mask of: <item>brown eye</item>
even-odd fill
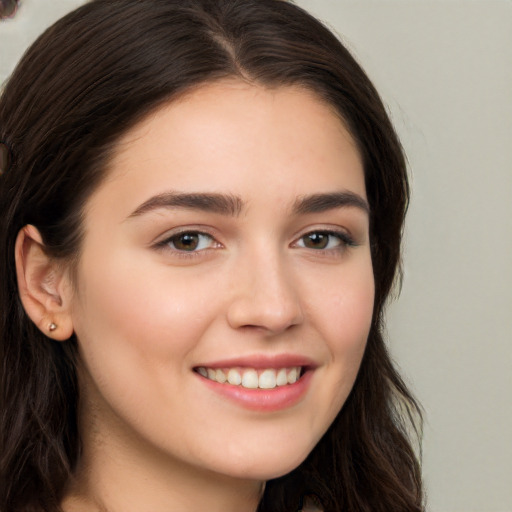
[[[355,244],[351,237],[344,232],[324,231],[313,231],[302,236],[297,242],[297,246],[309,249],[320,250],[342,249],[349,246],[354,246]]]
[[[203,233],[195,232],[185,232],[172,236],[166,243],[174,250],[186,252],[192,252],[206,249],[212,246],[213,240],[211,236]]]
[[[185,234],[181,234],[173,238],[172,242],[174,246],[177,250],[190,251],[196,250],[199,244],[199,234],[186,233]]]
[[[326,233],[316,232],[305,235],[302,239],[305,247],[312,249],[325,249],[329,244],[330,239],[332,235]]]

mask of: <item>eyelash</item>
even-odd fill
[[[196,230],[188,230],[184,230],[180,232],[172,234],[172,235],[155,244],[155,248],[159,249],[172,251],[177,256],[183,258],[191,258],[200,256],[202,252],[206,251],[215,247],[207,247],[188,251],[174,247],[170,247],[181,237],[186,235],[197,236],[201,238],[209,238],[209,244],[215,244],[220,245],[211,234]],[[202,244],[200,240],[198,244]]]
[[[331,242],[332,238],[336,238],[339,242],[337,246],[332,247],[318,248],[307,247],[304,245],[298,246],[300,247],[313,250],[319,252],[325,252],[342,251],[348,247],[354,247],[357,245],[354,239],[345,232],[342,231],[323,229],[316,230],[310,231],[302,235],[298,240],[301,241],[305,239],[306,237],[314,235],[327,236],[331,238],[328,242],[328,246]],[[295,244],[299,244],[296,241]]]
[[[222,247],[211,234],[197,230],[185,230],[180,232],[172,234],[172,235],[155,244],[156,249],[168,250],[172,251],[177,257],[188,258],[198,257],[205,251],[215,248]],[[309,249],[318,253],[327,253],[331,254],[335,252],[342,252],[348,247],[353,247],[357,246],[356,241],[345,232],[333,230],[320,229],[310,231],[304,234],[295,241],[292,245],[305,249]],[[179,238],[186,235],[209,239],[209,246],[204,248],[194,249],[189,251],[172,247]],[[318,248],[308,247],[305,245],[299,245],[299,242],[313,235],[328,236],[330,238],[326,247]],[[329,247],[332,241],[332,238],[336,238],[339,243],[333,247]],[[211,244],[217,244],[217,247],[212,247]],[[198,243],[201,244],[201,239]]]

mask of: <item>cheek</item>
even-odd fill
[[[351,378],[355,380],[364,352],[373,317],[374,297],[374,280],[372,270],[370,266],[367,272],[352,276],[344,282],[344,287],[333,298],[333,309],[332,314],[334,319],[331,339],[331,349],[335,360],[345,360],[345,366],[355,369]]]
[[[143,369],[146,364],[148,373],[154,372],[154,363],[162,367],[170,358],[175,362],[183,362],[188,352],[193,349],[202,329],[207,321],[208,305],[213,303],[208,297],[206,289],[196,290],[198,283],[194,281],[194,285],[186,278],[177,278],[168,272],[155,273],[153,264],[125,254],[102,259],[101,266],[94,261],[83,260],[82,265],[82,275],[88,277],[79,283],[79,299],[75,314],[75,328],[86,362],[97,366],[110,364],[113,359],[119,368],[131,366]]]
[[[82,266],[83,281],[78,283],[80,292],[75,314],[76,332],[84,371],[81,384],[90,420],[96,422],[97,431],[109,432],[117,422],[116,418],[122,418],[125,424],[158,443],[171,444],[176,441],[167,433],[162,441],[158,436],[167,431],[161,424],[171,424],[173,419],[162,412],[178,409],[187,410],[191,395],[169,394],[169,390],[180,388],[190,373],[194,351],[200,343],[212,317],[215,303],[204,284],[184,276],[171,275],[168,268],[156,273],[153,265],[138,258],[113,255],[110,259],[103,257],[101,266],[84,258]]]
[[[348,350],[352,347],[356,348],[361,345],[365,345],[373,317],[374,297],[375,290],[373,272],[370,256],[367,257],[335,273],[331,273],[327,278],[315,281],[324,283],[324,288],[318,288],[310,287],[306,293],[311,298],[308,302],[309,309],[318,329],[322,331],[329,347],[334,354],[339,350]]]
[[[322,293],[311,291],[311,300],[309,304],[310,317],[325,343],[326,357],[329,363],[323,373],[325,394],[323,393],[319,409],[327,412],[327,423],[331,422],[341,409],[349,394],[355,381],[364,353],[373,317],[374,295],[374,280],[370,258],[364,264],[332,276]]]
[[[333,294],[331,304],[332,309],[331,313],[333,318],[332,327],[333,331],[337,332],[340,340],[345,340],[348,344],[365,345],[372,321],[374,302],[374,284],[372,275],[362,286],[349,287]]]

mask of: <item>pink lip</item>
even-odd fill
[[[197,373],[196,374],[203,384],[207,386],[211,391],[224,397],[238,405],[246,409],[263,412],[273,412],[283,410],[291,407],[298,403],[305,395],[309,388],[316,365],[311,359],[301,356],[283,354],[274,356],[259,355],[255,356],[234,358],[197,365],[201,367],[216,369],[221,368],[252,368],[256,369],[275,368],[286,368],[302,366],[304,373],[295,383],[276,387],[272,389],[250,389],[226,383],[222,384],[204,377]]]
[[[318,365],[311,359],[304,356],[289,354],[265,355],[261,355],[246,356],[215,361],[197,365],[196,367],[202,367],[215,369],[222,368],[227,368],[244,367],[258,369],[275,368],[275,369],[301,366],[315,369]]]
[[[223,396],[242,407],[250,410],[264,412],[273,412],[282,410],[291,407],[299,402],[304,396],[309,388],[313,373],[313,371],[307,371],[296,383],[270,389],[250,389],[239,386],[231,385],[227,383],[223,384],[208,379],[198,374],[197,375],[201,380],[210,390]]]

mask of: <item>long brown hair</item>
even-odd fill
[[[268,87],[299,85],[310,90],[334,108],[355,139],[364,162],[367,195],[371,209],[370,232],[376,295],[372,325],[361,368],[352,392],[335,421],[307,459],[290,474],[268,482],[259,512],[288,512],[296,510],[304,493],[315,493],[327,512],[414,512],[423,510],[420,470],[410,436],[418,433],[419,408],[392,365],[382,337],[383,306],[399,273],[401,235],[409,194],[403,151],[377,92],[358,64],[330,31],[297,6],[278,0],[93,0],[57,22],[36,41],[20,62],[0,98],[0,140],[11,150],[10,166],[0,177],[0,354],[2,367],[0,398],[0,508],[3,512],[58,511],[65,487],[80,456],[80,438],[76,415],[79,392],[75,370],[76,338],[61,345],[46,338],[27,317],[19,299],[15,275],[14,246],[17,233],[26,223],[38,227],[49,255],[73,262],[80,256],[83,205],[101,181],[116,141],[146,115],[194,86],[233,76]]]

